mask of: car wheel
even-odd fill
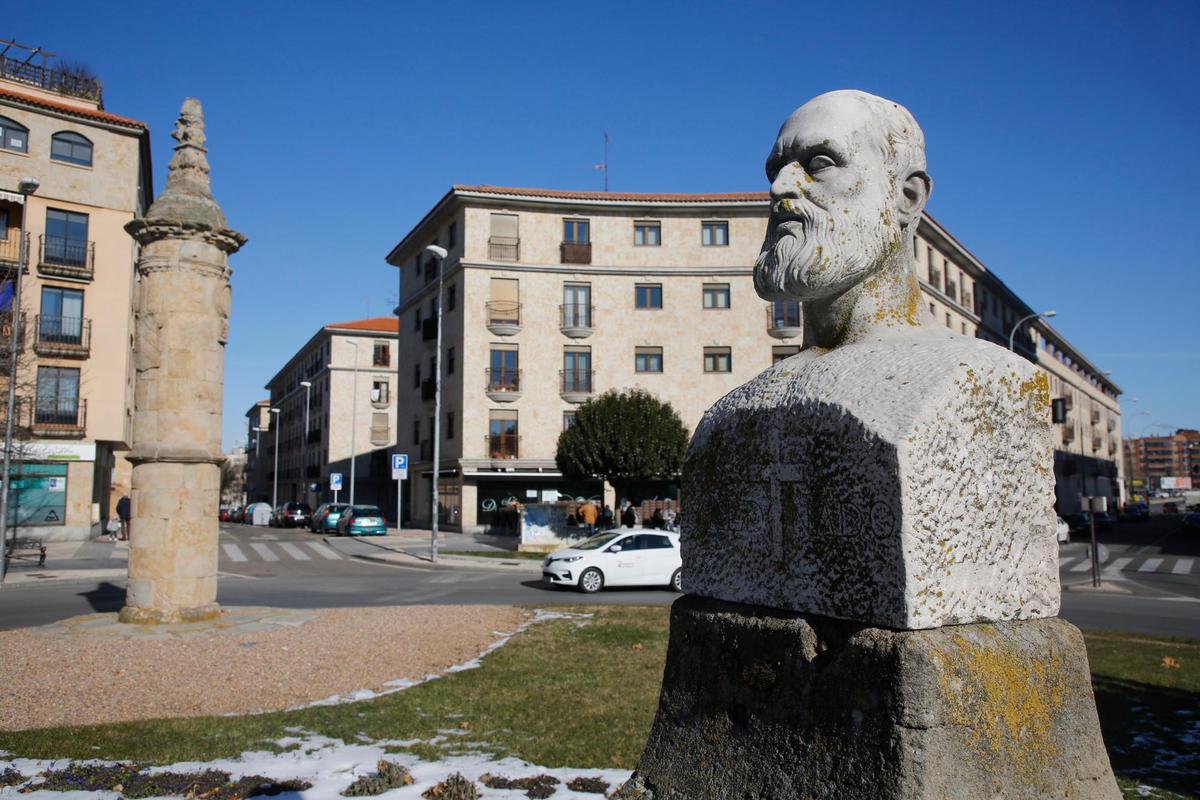
[[[587,569],[580,575],[578,587],[581,592],[589,594],[595,593],[601,590],[604,585],[604,579],[603,575],[599,569],[593,567]]]
[[[683,590],[682,585],[682,576],[681,569],[676,569],[673,574],[670,581],[669,587],[671,591],[682,593]]]

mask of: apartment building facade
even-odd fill
[[[386,260],[399,271],[398,450],[410,454],[410,478],[404,486],[406,517],[428,525],[433,489],[432,439],[438,263],[424,251],[430,243],[444,247],[441,441],[438,492],[441,523],[469,530],[499,526],[509,504],[604,494],[599,482],[573,484],[563,479],[554,462],[557,439],[580,403],[608,389],[642,388],[671,403],[691,430],[714,401],[776,361],[798,352],[803,336],[798,303],[764,303],[754,292],[752,275],[769,213],[766,193],[696,194],[624,194],[456,185],[391,251]],[[912,258],[932,319],[962,334],[1004,343],[1018,319],[1033,312],[927,214],[920,226]],[[1080,409],[1093,399],[1119,416],[1116,385],[1093,383],[1073,368],[1062,373],[1058,390],[1087,395],[1075,403]],[[1040,364],[1043,348],[1068,346],[1043,320],[1017,330],[1017,351]],[[1073,367],[1087,363],[1071,349]],[[1065,488],[1059,504],[1070,510]]]
[[[46,539],[83,539],[95,532],[117,498],[129,492],[132,467],[123,456],[130,446],[133,405],[132,343],[136,245],[123,226],[145,212],[153,196],[148,129],[144,123],[105,111],[98,82],[79,78],[31,60],[12,58],[20,47],[0,41],[0,300],[7,327],[12,321],[12,297],[24,242],[24,273],[21,283],[12,483],[8,524],[18,526],[20,535]],[[17,187],[28,176],[40,184],[34,193],[24,197]]]
[[[340,501],[350,500],[352,475],[356,503],[376,504],[387,510],[396,508],[396,485],[391,479],[390,456],[396,445],[394,422],[397,321],[393,316],[327,324],[315,333],[265,385],[270,397],[255,404],[247,413],[247,496],[250,501],[278,502],[301,501],[314,505],[334,498],[329,475],[341,473],[343,488],[337,493]]]
[[[1125,465],[1125,476],[1139,493],[1144,489],[1154,492],[1160,489],[1200,489],[1200,431],[1193,429],[1178,429],[1173,434],[1158,436],[1147,436],[1125,440],[1123,450]]]

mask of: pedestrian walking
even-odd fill
[[[596,524],[599,514],[598,510],[591,500],[585,500],[581,506],[577,509],[577,518],[585,527],[589,537],[595,535],[596,531]]]
[[[130,499],[127,495],[123,494],[116,504],[116,511],[120,521],[120,540],[127,541],[130,535],[131,503]]]
[[[666,529],[673,532],[678,532],[676,522],[677,515],[673,505],[673,501],[667,500],[665,504],[665,508],[662,513]]]
[[[605,530],[613,529],[615,520],[613,511],[607,504],[604,504],[601,509],[600,516],[600,526]]]
[[[629,500],[625,500],[621,516],[621,522],[624,527],[633,528],[638,522],[638,515],[633,505]]]

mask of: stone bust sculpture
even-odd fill
[[[755,269],[755,287],[765,300],[799,299],[804,311],[804,348],[720,400],[706,415],[694,436],[684,469],[684,581],[690,594],[910,629],[979,621],[1054,616],[1058,609],[1059,588],[1053,524],[1053,483],[1047,378],[1030,363],[994,345],[930,324],[912,268],[914,236],[931,189],[925,161],[923,132],[906,108],[859,91],[836,91],[812,99],[785,120],[767,162],[772,210],[763,250]]]

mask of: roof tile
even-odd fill
[[[142,130],[148,130],[147,123],[102,111],[82,108],[37,97],[0,88],[0,99],[7,99],[37,107],[69,114],[87,119],[108,122]]]

